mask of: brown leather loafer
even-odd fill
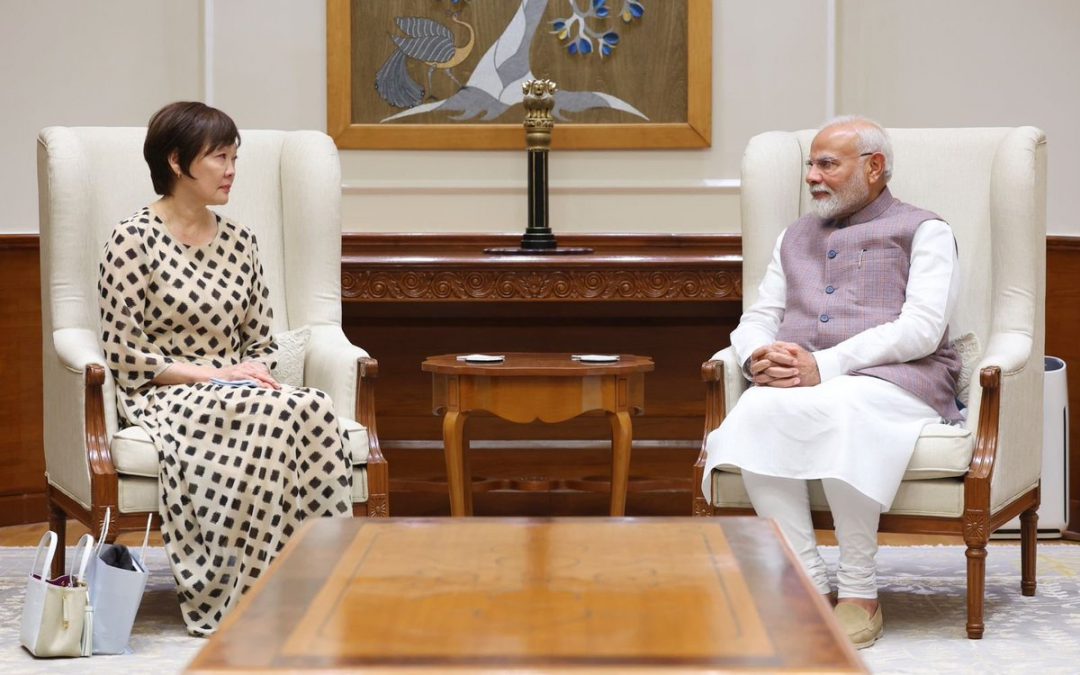
[[[852,642],[857,649],[863,649],[874,644],[883,635],[883,616],[880,604],[872,617],[867,610],[853,603],[841,603],[835,607],[834,614]]]

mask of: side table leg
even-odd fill
[[[467,420],[467,414],[455,411],[447,411],[444,416],[443,423],[443,438],[452,516],[457,517],[471,515],[471,499],[467,498],[466,493],[467,488],[471,489],[470,479],[468,474],[464,445],[464,427]]]
[[[612,433],[612,464],[610,516],[625,516],[625,506],[629,474],[629,469],[631,450],[632,429],[629,411],[608,412]]]

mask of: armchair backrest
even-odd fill
[[[241,131],[238,170],[229,203],[214,210],[255,231],[271,297],[276,332],[307,324],[341,324],[340,287],[341,230],[340,225],[340,166],[336,148],[329,137],[317,131]],[[146,128],[50,127],[39,133],[38,155],[43,327],[48,345],[52,331],[65,328],[99,329],[96,289],[98,261],[106,239],[116,223],[156,199],[142,151]]]
[[[894,151],[894,167],[889,186],[895,198],[935,212],[949,223],[957,240],[962,274],[962,288],[950,325],[951,337],[974,331],[984,349],[980,362],[1001,365],[1000,354],[1016,358],[1004,364],[1003,375],[1014,381],[1002,399],[1002,420],[992,481],[992,506],[995,510],[1035,484],[1040,474],[1043,381],[1045,278],[1046,137],[1042,131],[1034,128],[888,129]],[[742,219],[744,308],[753,303],[779,233],[808,210],[809,196],[805,181],[805,167],[815,130],[768,132],[750,139],[742,164]],[[982,390],[975,370],[968,395],[968,428],[977,428]]]
[[[38,167],[43,348],[44,444],[48,482],[88,508],[91,501],[90,474],[81,415],[83,408],[82,374],[66,369],[56,348],[70,349],[72,333],[79,336],[86,360],[104,365],[104,357],[98,344],[99,318],[97,295],[98,265],[105,241],[115,224],[156,199],[142,151],[146,128],[45,128],[38,137]],[[341,181],[337,150],[330,138],[320,132],[241,131],[240,160],[229,204],[214,210],[254,230],[271,298],[276,333],[303,325],[341,324],[340,281],[341,236],[340,221]],[[105,430],[110,439],[118,425],[112,378],[107,372],[104,386]]]

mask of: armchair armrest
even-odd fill
[[[110,439],[118,426],[116,404],[115,385],[96,334],[88,329],[68,328],[53,331],[53,346],[61,366],[63,375],[59,399],[71,410],[81,409],[82,415],[66,415],[50,422],[56,428],[48,430],[62,441],[53,445],[59,448],[78,449],[80,457],[70,456],[70,465],[55,468],[49,467],[50,479],[55,472],[55,480],[62,485],[70,484],[72,468],[81,465],[89,470],[90,486],[90,502],[95,513],[103,514],[106,508],[117,504],[117,477],[110,450]]]
[[[305,352],[304,385],[320,389],[329,395],[338,414],[349,416],[363,423],[359,418],[357,391],[360,379],[373,376],[368,370],[366,361],[372,361],[366,351],[350,343],[339,325],[321,325],[312,327],[310,339]]]
[[[367,428],[369,440],[369,464],[383,462],[378,440],[374,404],[374,379],[378,373],[378,364],[365,350],[350,343],[339,325],[321,325],[313,327],[305,357],[305,385],[321,389],[331,397],[338,414],[351,416]]]
[[[735,403],[747,386],[747,382],[738,363],[733,349],[729,347],[716,353],[707,361],[702,364],[702,378],[705,383],[705,423],[701,449],[693,468],[692,485],[693,496],[692,513],[696,515],[709,515],[711,510],[700,488],[704,475],[704,468],[706,460],[706,443],[709,433],[720,426],[727,412]]]
[[[707,384],[709,379],[707,375],[721,370],[718,366],[722,365],[722,374],[713,375],[722,379],[723,385],[717,402],[722,405],[722,413],[715,425],[706,431],[710,431],[718,426],[723,419],[723,413],[732,408],[749,384],[742,372],[742,365],[738,362],[734,351],[730,346],[713,355],[702,367],[702,376]]]
[[[997,367],[1006,376],[1021,370],[1025,367],[1031,357],[1033,345],[1032,337],[1028,335],[1009,333],[998,333],[991,336],[977,369],[981,371],[990,367]]]
[[[1013,333],[999,333],[992,336],[978,366],[980,395],[972,398],[972,409],[969,413],[969,428],[975,419],[975,448],[966,480],[969,484],[967,508],[989,514],[1029,490],[1040,479],[1043,415],[1043,364],[1040,358],[1036,364],[1033,353],[1034,343],[1030,336]]]
[[[58,329],[53,332],[53,344],[55,351],[63,366],[68,370],[74,373],[83,373],[90,364],[95,364],[107,369],[104,353],[98,340],[98,336],[88,329],[74,328]]]

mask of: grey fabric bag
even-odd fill
[[[150,528],[152,521],[152,513],[148,518],[141,553],[131,552],[132,571],[107,564],[104,559],[117,546],[105,543],[110,521],[111,511],[107,509],[98,546],[94,553],[88,576],[90,601],[94,609],[93,638],[93,654],[122,654],[130,651],[128,646],[131,632],[141,601],[148,576],[144,563]]]

